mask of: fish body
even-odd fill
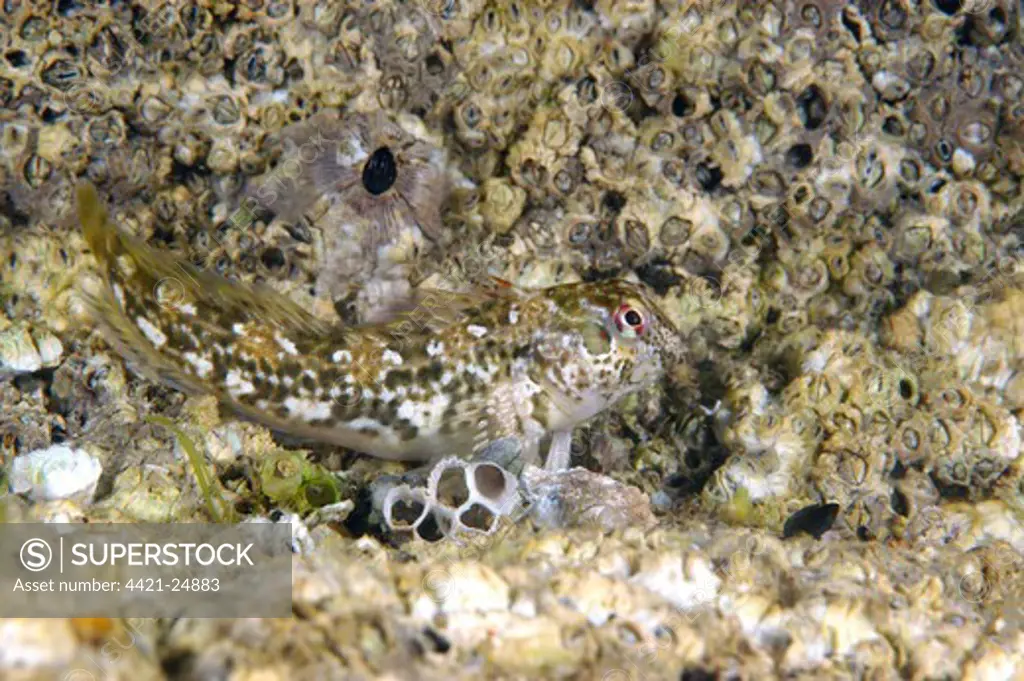
[[[295,436],[333,443],[378,457],[413,461],[468,454],[494,440],[511,435],[522,439],[531,458],[545,434],[564,434],[629,394],[654,384],[686,354],[680,335],[641,286],[620,280],[573,284],[526,292],[496,280],[476,295],[432,290],[411,310],[386,323],[356,327],[327,324],[269,287],[240,285],[156,251],[111,225],[93,186],[85,184],[78,188],[79,212],[86,238],[104,271],[107,286],[89,299],[96,319],[113,346],[142,374],[193,394],[213,394],[230,409],[251,420]]]

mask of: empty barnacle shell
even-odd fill
[[[413,529],[416,536],[428,542],[438,542],[452,535],[456,520],[449,509],[434,506],[430,508],[428,512],[423,518]]]
[[[448,537],[459,541],[467,534],[492,534],[499,526],[499,519],[503,517],[518,519],[522,509],[517,480],[500,465],[490,461],[468,462],[458,457],[446,457],[429,468],[411,471],[400,478],[393,476],[383,476],[372,483],[371,490],[373,507],[379,514],[384,526],[393,531],[406,531],[432,543]],[[499,447],[503,452],[491,452],[499,459],[503,459],[505,448]]]
[[[519,501],[518,484],[513,475],[500,465],[490,462],[475,462],[466,467],[466,480],[470,495],[470,505],[475,505],[501,515],[513,515]]]
[[[393,486],[388,490],[381,503],[381,508],[385,524],[391,531],[414,530],[429,516],[431,508],[424,492],[421,488],[412,488],[407,485]]]

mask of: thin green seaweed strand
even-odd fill
[[[191,439],[167,417],[151,415],[144,418],[147,422],[162,426],[171,430],[182,447],[184,449],[194,471],[197,483],[205,499],[210,514],[215,522],[233,521],[235,516],[215,491],[215,484],[211,479],[201,456]]]

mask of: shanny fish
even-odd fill
[[[327,442],[388,460],[427,461],[444,456],[470,456],[491,441],[510,436],[521,439],[528,461],[539,463],[540,442],[551,435],[546,467],[556,470],[568,467],[572,429],[627,396],[656,383],[686,356],[679,332],[640,285],[617,280],[562,285],[540,290],[523,291],[498,280],[474,294],[437,291],[423,298],[417,307],[384,323],[368,326],[343,326],[322,321],[285,296],[262,285],[244,286],[155,250],[111,224],[94,186],[85,182],[77,187],[78,213],[88,243],[102,269],[106,285],[88,297],[92,313],[109,342],[140,374],[188,393],[214,395],[224,407],[249,420],[298,438]]]

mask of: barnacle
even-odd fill
[[[484,204],[481,208],[482,215],[499,232],[508,230],[516,221],[522,213],[527,198],[526,191],[520,187],[513,185],[506,180],[497,178],[493,178],[484,183],[483,189],[484,195]]]
[[[377,492],[378,502],[385,526],[394,531],[408,531],[425,540],[436,541],[441,538],[472,534],[491,535],[499,528],[499,517],[517,515],[520,511],[521,501],[516,482],[512,475],[495,462],[482,460],[470,463],[458,458],[447,458],[441,460],[431,468],[424,486],[413,487],[404,483],[379,487]]]
[[[1019,35],[1019,28],[1014,28],[1020,22],[1020,8],[1017,4],[1003,0],[994,0],[984,6],[984,11],[973,12],[968,16],[966,30],[972,44],[981,47],[992,45],[997,45],[1012,38],[1015,34]]]

